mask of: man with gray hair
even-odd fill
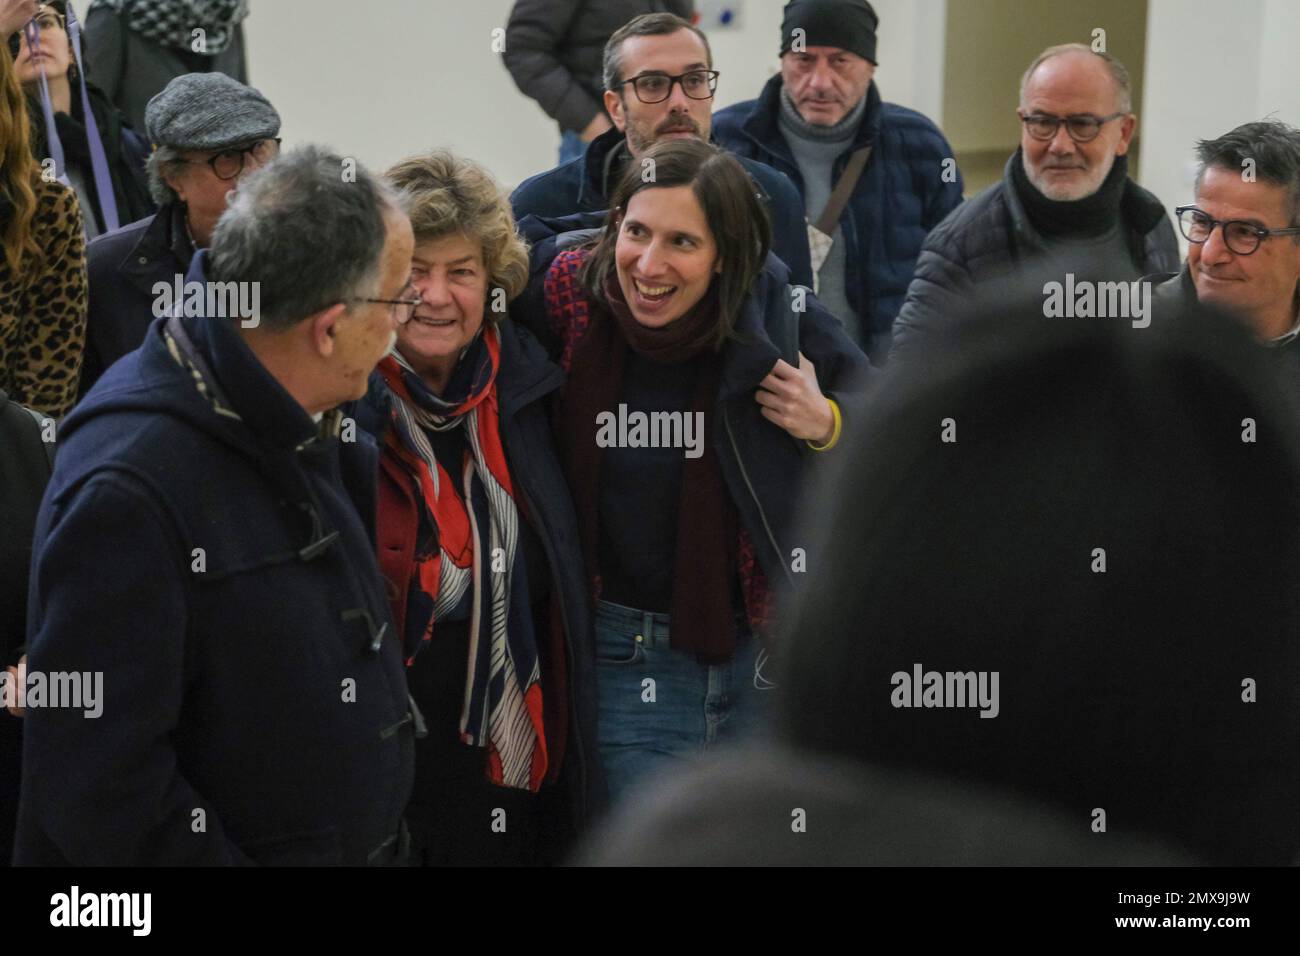
[[[195,250],[208,247],[217,222],[242,178],[274,158],[279,152],[280,115],[261,93],[221,73],[195,73],[177,77],[150,101],[145,112],[148,136],[155,149],[147,164],[150,192],[160,210],[154,215],[92,241],[86,253],[90,285],[87,336],[80,391],[83,396],[110,365],[140,345],[152,316],[150,305],[158,299],[154,287],[161,282],[170,284],[185,274]]]
[[[112,367],[61,427],[59,456],[36,523],[28,635],[28,673],[101,674],[100,716],[28,702],[16,862],[39,865],[370,864],[397,862],[404,854],[402,815],[412,782],[413,729],[423,724],[407,695],[404,668],[376,558],[373,533],[377,450],[337,407],[365,394],[369,372],[393,344],[399,310],[411,310],[412,229],[391,191],[348,159],[309,147],[285,154],[246,182],[189,269],[185,300],[151,324],[143,346]],[[260,304],[251,317],[223,316],[216,284],[238,287],[240,299]]]
[[[1169,218],[1159,200],[1128,177],[1127,156],[1136,127],[1128,72],[1116,58],[1077,43],[1049,47],[1032,62],[1022,78],[1018,114],[1022,123],[1021,147],[1007,162],[1002,179],[952,212],[927,237],[895,329],[892,357],[925,351],[924,341],[944,328],[981,283],[1011,278],[1033,261],[1036,269],[1086,280],[1133,281],[1146,274],[1175,269],[1179,251]],[[1110,263],[1098,272],[1097,263]]]

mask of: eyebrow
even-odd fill
[[[697,235],[684,230],[676,229],[678,230],[667,230],[676,237],[684,237],[700,244],[704,243],[703,237]],[[653,230],[641,221],[633,218],[626,218],[624,221],[624,226],[634,225],[653,233]]]
[[[697,70],[704,70],[710,68],[708,64],[701,62],[698,62],[687,65],[682,72],[691,72]],[[633,76],[656,75],[671,75],[666,69],[647,69]]]
[[[1263,220],[1254,217],[1238,216],[1230,216],[1219,221],[1228,222],[1245,222],[1258,228],[1267,230],[1275,228],[1267,225]],[[1208,218],[1219,219],[1197,205],[1194,207],[1195,211],[1200,213]]]
[[[448,267],[459,265],[468,262],[473,262],[475,258],[474,254],[470,254],[447,263]],[[412,256],[412,264],[427,268],[435,263],[417,256]]]

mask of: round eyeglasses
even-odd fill
[[[261,166],[275,159],[279,154],[282,140],[278,138],[269,138],[255,141],[246,145],[233,147],[219,152],[205,160],[192,160],[182,159],[175,162],[199,165],[205,164],[210,166],[219,180],[228,181],[238,178],[246,164],[247,157],[251,156]]]
[[[1274,236],[1300,235],[1300,227],[1277,229],[1265,228],[1246,220],[1216,220],[1194,206],[1179,206],[1175,211],[1181,232],[1189,242],[1200,244],[1206,242],[1216,227],[1222,226],[1224,243],[1230,251],[1238,255],[1246,256],[1255,253],[1263,241]]]
[[[1118,112],[1105,116],[1097,116],[1090,114],[1075,114],[1065,117],[1039,113],[1027,114],[1020,114],[1021,121],[1031,137],[1040,141],[1049,141],[1054,139],[1060,127],[1064,124],[1071,139],[1077,143],[1086,143],[1096,138],[1103,124],[1127,115],[1125,112]]]

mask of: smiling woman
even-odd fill
[[[415,307],[400,315],[396,346],[380,365],[357,417],[382,447],[377,524],[379,563],[390,586],[393,616],[405,645],[410,693],[427,720],[428,735],[416,742],[416,782],[408,812],[415,860],[425,865],[546,862],[561,851],[569,832],[581,825],[594,792],[590,626],[572,507],[553,446],[545,407],[564,379],[530,334],[504,320],[505,304],[524,288],[528,259],[502,190],[482,168],[445,151],[408,159],[388,171],[387,181],[404,194],[415,238],[407,292]]]
[[[733,157],[695,139],[657,142],[621,177],[600,239],[533,265],[545,278],[545,315],[560,338],[569,379],[558,416],[561,449],[575,502],[590,590],[595,596],[600,751],[612,798],[625,799],[660,768],[670,771],[676,758],[747,736],[763,723],[772,699],[764,670],[773,612],[773,583],[790,584],[790,519],[814,451],[830,450],[841,432],[840,406],[823,392],[820,379],[842,399],[863,388],[869,364],[835,319],[804,289],[789,286],[790,269],[769,253],[771,233],[767,214],[744,167]]]

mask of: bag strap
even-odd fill
[[[54,462],[55,444],[44,440],[44,432],[45,424],[49,417],[40,412],[25,406],[20,406],[31,415],[36,422],[38,430],[40,434],[40,442],[44,448],[47,464],[52,473]]]
[[[827,235],[833,234],[840,217],[868,162],[872,149],[870,144],[853,152],[823,211],[814,224],[815,228]]]
[[[93,175],[105,232],[115,231],[120,225],[113,185],[107,159],[89,97],[80,41],[81,27],[72,8],[68,5],[66,25],[80,80],[80,91]],[[45,122],[47,146],[55,163],[56,177],[66,185],[70,185],[66,171],[65,155],[56,126],[46,71],[42,61],[39,82],[43,116]],[[39,46],[39,28],[34,19],[25,26],[26,38],[29,50]]]
[[[115,231],[121,226],[107,157],[89,96],[81,45],[82,28],[70,3],[67,7],[67,28],[79,74],[80,90],[93,174],[106,233]]]

